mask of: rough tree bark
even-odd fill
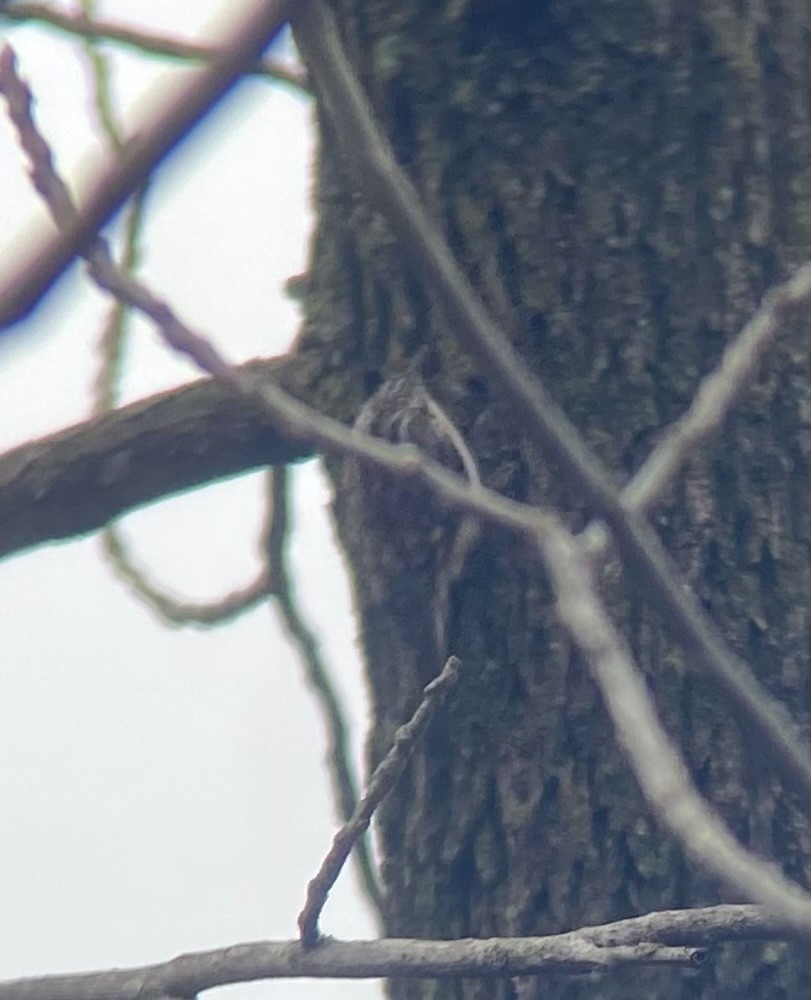
[[[716,0],[685,4],[630,0],[500,0],[415,4],[397,0],[342,0],[336,5],[348,50],[398,155],[470,277],[531,368],[545,380],[600,457],[623,477],[640,465],[661,428],[683,411],[699,381],[769,288],[807,254],[809,242],[808,4],[800,0],[745,4]],[[465,664],[466,680],[381,816],[389,934],[438,937],[545,933],[661,908],[728,899],[716,881],[690,866],[644,804],[586,670],[556,621],[548,585],[527,545],[488,529],[453,592],[448,646]],[[714,447],[697,456],[654,519],[686,577],[734,646],[807,728],[808,365],[805,332],[798,327],[783,334],[761,378]],[[484,481],[519,499],[560,505],[572,526],[583,526],[588,512],[527,446],[482,372],[474,369],[398,252],[390,232],[348,180],[324,120],[316,192],[319,214],[300,351],[316,361],[313,394],[329,413],[351,421],[376,385],[426,344],[433,345],[430,390],[453,417],[476,454]],[[625,628],[669,730],[681,743],[697,783],[741,840],[807,886],[808,830],[797,804],[760,765],[758,753],[709,684],[694,671],[626,574],[614,567],[602,581],[612,611]],[[392,996],[789,998],[806,995],[808,970],[801,949],[728,946],[701,972],[657,971],[591,981],[393,982]],[[375,714],[370,755],[377,757],[418,699],[423,621],[403,621],[396,588],[381,602],[365,573],[355,573],[354,586]],[[335,519],[351,565],[362,566],[369,535],[338,495]]]

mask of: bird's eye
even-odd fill
[[[364,392],[367,398],[375,393],[380,387],[383,381],[383,377],[381,373],[378,369],[367,369],[363,375]]]

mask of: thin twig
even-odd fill
[[[120,152],[123,145],[123,138],[117,123],[111,87],[109,61],[101,49],[95,36],[84,35],[82,47],[90,65],[94,84],[94,102],[102,132],[115,151]],[[91,19],[96,13],[96,0],[80,0],[81,6],[80,16]]]
[[[93,388],[93,415],[100,415],[114,408],[118,401],[118,389],[130,315],[129,306],[114,298],[102,331],[99,346],[99,368]],[[124,136],[116,116],[111,92],[109,63],[105,54],[100,51],[95,37],[85,37],[83,48],[89,59],[94,85],[94,103],[103,134],[114,151],[120,152],[124,144]],[[137,269],[141,255],[141,238],[145,217],[145,208],[149,187],[149,176],[134,194],[127,213],[124,230],[123,245],[119,267],[124,274],[132,275]],[[95,13],[95,0],[82,0],[82,16],[88,18]]]
[[[663,808],[662,817],[675,831],[684,831],[688,848],[718,875],[736,887],[764,899],[795,928],[811,928],[811,899],[752,855],[748,855],[720,828],[732,844],[702,844],[703,827],[690,831],[683,821],[690,809],[689,819],[703,816],[690,797],[696,794],[657,720],[645,718],[644,688],[631,663],[629,671],[618,660],[611,624],[597,601],[583,620],[590,628],[580,640],[578,615],[589,605],[571,604],[566,596],[588,593],[589,577],[580,544],[561,528],[557,516],[516,503],[450,473],[409,446],[392,446],[332,421],[288,396],[276,384],[258,383],[247,374],[231,367],[211,343],[185,326],[165,303],[155,298],[145,286],[117,272],[103,240],[98,237],[89,253],[91,276],[105,288],[139,308],[154,321],[170,345],[193,358],[200,366],[240,393],[256,401],[283,420],[290,433],[310,437],[341,452],[366,457],[404,475],[418,476],[443,491],[443,495],[468,511],[491,512],[493,520],[529,530],[541,548],[558,590],[561,614],[590,659],[598,680],[608,678],[603,691],[610,711],[617,713],[621,734],[644,789],[654,803],[678,792],[679,811],[673,816]],[[38,190],[56,193],[60,201],[52,212],[69,217],[73,209],[66,189],[60,180],[46,175],[53,172],[51,155],[30,117],[30,96],[11,65],[3,66],[0,51],[0,81],[5,87],[12,116],[32,163],[32,175]],[[645,729],[638,746],[625,732],[630,724],[611,682],[606,663],[618,677],[626,673],[629,698],[634,697]],[[639,759],[639,745],[644,746],[645,755],[665,754],[666,771],[650,772]],[[303,925],[302,938],[312,944],[317,938],[317,908],[315,922],[308,916]],[[755,873],[751,885],[742,883],[742,857]],[[726,865],[732,848],[736,851],[731,865]]]
[[[412,718],[396,731],[392,747],[374,771],[364,794],[350,819],[336,834],[318,872],[308,884],[307,899],[298,919],[301,944],[307,948],[313,947],[320,939],[318,924],[321,912],[353,846],[368,829],[375,810],[389,793],[402,773],[422,733],[458,680],[462,665],[458,658],[451,656],[438,676],[426,686],[423,698]]]
[[[328,739],[328,770],[332,779],[333,793],[341,821],[348,821],[354,813],[358,802],[356,777],[351,762],[345,711],[322,657],[318,641],[301,614],[295,599],[288,568],[286,545],[289,534],[288,471],[284,465],[268,471],[268,519],[263,547],[266,560],[266,589],[272,596],[288,635],[305,667],[307,682],[316,695],[326,720]],[[362,836],[357,842],[355,856],[361,885],[378,920],[382,912],[381,892],[368,838]]]
[[[531,438],[588,505],[593,515],[606,520],[639,588],[662,615],[673,636],[691,652],[691,659],[703,665],[723,690],[737,716],[749,723],[781,774],[806,797],[811,789],[811,760],[786,709],[764,690],[749,667],[728,648],[719,632],[682,580],[674,563],[649,523],[626,509],[608,473],[539,379],[530,373],[453,258],[439,230],[429,218],[415,190],[397,162],[387,138],[377,126],[367,100],[343,50],[332,12],[322,0],[299,4],[290,14],[295,38],[347,158],[356,171],[356,181],[388,221],[409,256],[416,273],[441,304],[451,329],[499,386]]]
[[[129,308],[116,298],[112,303],[100,336],[98,346],[99,365],[92,389],[92,415],[97,416],[108,413],[118,404],[118,386],[120,378],[130,312]],[[129,206],[125,221],[123,245],[119,266],[124,274],[133,274],[137,268],[140,257],[140,237],[145,214],[145,207],[148,188],[144,186],[135,196]]]
[[[790,309],[811,298],[811,262],[798,269],[789,280],[769,290],[758,310],[724,352],[718,367],[702,381],[686,413],[670,427],[624,490],[621,498],[628,509],[644,515],[665,492],[689,458],[707,438],[718,430],[729,412],[754,378],[760,361],[780,330],[781,321]]]
[[[248,585],[213,601],[199,602],[177,599],[151,580],[146,570],[139,567],[127,541],[117,525],[109,524],[103,531],[101,540],[103,551],[117,576],[127,584],[135,595],[163,620],[172,625],[212,625],[228,622],[251,610],[266,598],[265,573]],[[98,416],[108,412],[117,404],[119,379],[131,309],[121,299],[114,299],[105,322],[99,344],[100,367],[93,388],[93,415]],[[107,57],[100,51],[94,37],[85,38],[84,48],[89,60],[94,84],[94,101],[103,133],[112,148],[119,151],[123,146],[123,133],[117,121],[110,88],[110,77]],[[118,269],[131,278],[137,269],[148,184],[148,179],[137,192],[129,206],[124,229],[123,248]],[[84,15],[89,18],[96,12],[93,0],[82,0]]]
[[[21,23],[36,22],[58,29],[72,36],[99,41],[108,41],[143,52],[185,62],[209,62],[221,54],[221,48],[211,45],[144,31],[121,23],[97,17],[86,12],[68,13],[41,3],[11,2],[7,0],[0,5],[0,16],[8,21]],[[259,60],[246,70],[246,75],[255,75],[288,85],[303,95],[310,96],[306,73],[277,60],[265,58]]]
[[[776,865],[765,862],[736,842],[716,813],[698,794],[682,759],[659,720],[646,686],[628,647],[611,622],[598,597],[592,570],[578,542],[558,521],[537,540],[556,595],[558,615],[587,660],[614,725],[614,729],[654,813],[677,838],[689,855],[738,891],[768,907],[811,937],[811,897],[784,877]]]
[[[156,103],[161,110],[153,113],[148,125],[132,134],[121,154],[102,172],[80,214],[74,216],[69,224],[61,227],[57,236],[46,241],[35,240],[28,255],[0,288],[0,330],[23,319],[73,260],[84,252],[108,220],[143,183],[146,178],[201,120],[256,60],[285,23],[292,0],[258,0],[228,35],[221,52],[210,65]],[[8,48],[0,57],[6,66],[14,60]]]
[[[103,535],[103,544],[105,552],[120,578],[128,584],[134,594],[164,621],[172,625],[183,625],[215,626],[232,621],[255,608],[267,600],[267,585],[264,570],[247,585],[210,601],[198,602],[174,598],[161,587],[151,581],[146,571],[137,565],[120,532],[107,529]]]
[[[811,298],[811,262],[799,268],[787,281],[769,290],[758,310],[725,350],[717,367],[703,379],[687,411],[671,425],[643,464],[622,491],[621,498],[626,508],[634,514],[645,515],[661,499],[689,459],[708,438],[719,431],[724,420],[751,383],[763,356],[780,331],[782,319],[788,311]],[[608,551],[608,539],[603,525],[593,521],[584,531],[582,537],[593,557],[604,557]]]

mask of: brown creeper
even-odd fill
[[[449,651],[446,647],[451,590],[478,535],[476,519],[448,506],[421,480],[397,476],[354,458],[346,463],[344,486],[347,510],[361,536],[358,555],[367,602],[384,606],[388,617],[400,625],[403,637],[417,649],[417,668],[423,684],[441,670]],[[415,363],[403,373],[385,382],[362,407],[354,427],[395,444],[414,444],[427,456],[478,484],[476,465],[459,431],[424,386]]]

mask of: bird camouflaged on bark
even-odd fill
[[[478,537],[478,519],[448,506],[420,478],[398,476],[354,458],[347,460],[344,471],[344,498],[353,523],[364,533],[364,543],[359,550],[368,601],[386,605],[410,641],[419,645],[417,664],[420,685],[426,684],[440,671],[450,651],[447,647],[452,590]],[[429,458],[466,477],[474,485],[481,484],[476,463],[459,430],[425,386],[420,370],[421,354],[402,372],[385,381],[361,408],[354,427],[395,444],[412,444]]]

